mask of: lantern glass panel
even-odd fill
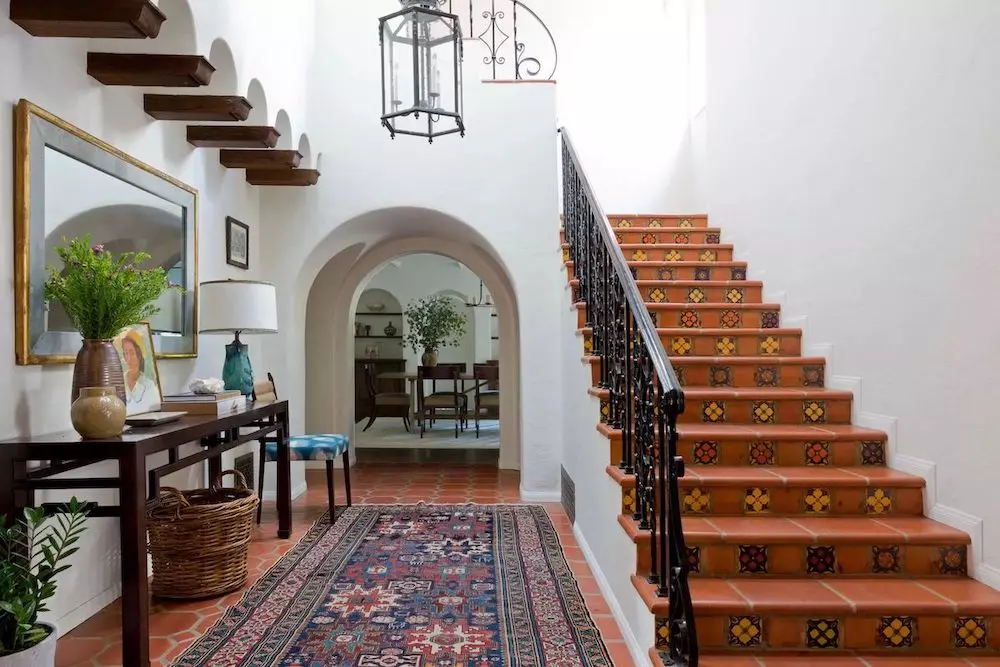
[[[462,47],[461,34],[457,16],[422,6],[413,6],[381,19],[383,74],[383,123],[392,134],[408,134],[430,138],[457,132],[464,134],[462,115],[462,80],[461,75]]]

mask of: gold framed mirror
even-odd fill
[[[67,240],[89,234],[92,242],[115,252],[145,251],[152,256],[150,263],[163,267],[171,280],[185,287],[184,295],[168,289],[157,304],[161,309],[150,321],[157,358],[188,358],[197,356],[198,240],[198,194],[195,189],[117,149],[22,98],[15,112],[15,333],[16,361],[19,365],[73,363],[82,341],[58,303],[44,300],[45,268],[58,262],[55,248]]]

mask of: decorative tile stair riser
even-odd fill
[[[451,667],[480,665],[613,667],[611,661],[564,556],[555,530],[543,507],[527,505],[357,505],[345,510],[332,527],[322,517],[300,543],[259,580],[227,614],[177,661],[176,665],[236,664],[252,667],[278,665],[349,665],[353,667]]]
[[[685,412],[679,417],[677,450],[688,466],[679,486],[690,578],[703,666],[836,665],[876,666],[914,662],[918,665],[1000,665],[1000,593],[969,578],[970,535],[924,517],[924,479],[887,468],[887,434],[852,424],[853,395],[829,388],[825,358],[802,357],[802,331],[784,326],[779,305],[768,303],[764,284],[747,279],[748,266],[705,216],[612,215],[608,217],[633,279],[685,393]],[[670,636],[666,625],[668,598],[659,596],[646,576],[651,570],[651,535],[637,512],[636,478],[623,455],[621,420],[608,384],[603,384],[599,332],[588,326],[586,294],[563,234],[563,259],[576,309],[583,363],[590,366],[597,428],[609,446],[607,474],[621,489],[618,524],[636,546],[634,585],[657,622],[654,637],[647,637],[654,666],[662,665]]]

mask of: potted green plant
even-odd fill
[[[7,516],[0,517],[0,629],[0,667],[52,667],[55,663],[55,653],[58,636],[55,626],[38,620],[39,613],[48,611],[46,603],[56,592],[55,577],[70,567],[65,561],[79,549],[75,545],[84,531],[88,507],[73,497],[53,520],[40,508],[26,508],[22,517],[7,528]]]
[[[467,321],[465,315],[457,311],[451,299],[443,296],[433,296],[423,298],[409,304],[404,313],[408,326],[405,340],[415,353],[422,351],[421,363],[425,366],[434,366],[437,362],[438,351],[441,347],[458,345],[466,330]]]
[[[124,403],[124,380],[121,362],[112,341],[125,327],[147,320],[160,310],[153,302],[167,289],[183,291],[180,285],[168,281],[166,271],[161,267],[143,267],[152,257],[146,252],[127,252],[115,255],[100,244],[92,245],[89,236],[76,238],[55,249],[63,267],[48,267],[48,276],[44,286],[45,299],[58,301],[69,319],[82,336],[83,343],[75,362],[71,402],[76,400],[82,387],[116,387],[120,398]]]

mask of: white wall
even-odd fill
[[[705,211],[706,202],[700,171],[699,132],[690,125],[701,109],[697,67],[690,69],[691,47],[697,51],[699,40],[688,35],[691,30],[698,32],[697,16],[704,0],[632,0],[613,2],[602,0],[537,0],[529,3],[549,25],[558,44],[560,61],[556,74],[559,123],[569,129],[602,205],[608,213],[620,212],[677,213]]]
[[[556,356],[561,341],[542,332],[556,329],[556,300],[559,294],[557,171],[555,150],[555,95],[552,84],[483,84],[469,79],[466,94],[467,137],[444,137],[431,145],[414,137],[391,140],[378,122],[381,94],[376,19],[399,6],[392,0],[360,4],[324,3],[317,8],[316,22],[325,37],[317,42],[311,77],[311,114],[325,119],[309,133],[313,149],[324,154],[321,184],[301,196],[281,191],[264,196],[266,262],[281,294],[279,345],[268,348],[267,363],[288,378],[284,383],[295,388],[304,387],[306,299],[314,278],[332,257],[353,252],[340,280],[345,280],[355,260],[388,240],[417,236],[462,245],[464,256],[446,252],[469,266],[490,284],[506,280],[513,286],[520,340],[519,369],[531,369],[531,383],[507,384],[522,406],[523,453],[522,487],[528,496],[558,493],[558,466],[561,429],[550,416],[558,409],[559,375],[542,372]],[[325,400],[331,427],[347,433],[353,428],[353,379],[347,369],[333,374],[331,393],[318,397],[311,391],[308,400]],[[293,430],[306,426],[306,410],[293,394]],[[423,208],[434,215],[392,215],[392,207]],[[338,369],[354,345],[338,356],[330,350],[328,362]],[[296,276],[282,275],[278,267],[302,267]],[[370,219],[364,214],[389,210]],[[486,261],[493,262],[492,279]],[[433,245],[419,251],[437,251]]]
[[[199,280],[229,277],[252,278],[260,274],[258,190],[245,183],[243,171],[227,171],[218,164],[218,151],[192,148],[183,141],[183,123],[155,123],[141,111],[141,90],[106,87],[87,77],[85,70],[87,40],[34,39],[6,19],[1,19],[0,30],[0,127],[13,128],[13,108],[19,98],[26,98],[143,161],[197,188],[200,193]],[[159,4],[171,15],[163,30],[164,44],[190,42],[190,48],[220,56],[220,81],[241,82],[228,92],[246,92],[251,77],[258,77],[273,106],[272,117],[284,106],[299,130],[306,119],[305,78],[297,75],[307,69],[312,36],[299,22],[311,16],[313,0],[294,0],[283,3],[279,15],[265,9],[267,2],[226,0],[197,4],[197,28],[181,0],[164,0]],[[69,397],[72,367],[15,367],[12,326],[0,327],[0,375],[5,379],[0,394],[0,438],[29,433],[37,434],[70,428]],[[116,520],[96,519],[89,522],[89,529],[73,567],[62,577],[51,615],[65,632],[118,596],[119,568]],[[207,336],[200,341],[200,356],[194,360],[166,360],[159,363],[164,391],[182,390],[192,377],[220,374],[225,339]],[[8,231],[0,236],[0,281],[9,286],[13,285],[12,190],[14,178],[12,141],[0,141],[0,226]],[[230,214],[251,225],[251,271],[244,272],[225,265],[224,220]],[[187,488],[202,484],[197,467],[168,478],[168,482]],[[14,317],[11,287],[0,293],[0,320],[10,323]],[[114,466],[96,466],[76,472],[81,476],[114,476]],[[156,42],[119,41],[113,45],[126,51],[153,48]],[[117,502],[114,493],[79,495],[103,502]],[[259,361],[262,341],[252,341],[254,361]],[[7,17],[9,2],[0,0],[0,16]],[[40,502],[66,496],[40,493]],[[231,49],[236,55],[228,61],[219,53]],[[258,48],[265,41],[271,48]]]
[[[845,0],[834,2],[708,0],[710,218],[765,277],[768,289],[785,293],[786,316],[808,316],[807,344],[831,344],[832,374],[862,379],[864,392],[856,402],[862,421],[896,427],[894,465],[928,473],[932,514],[976,531],[981,517],[983,566],[976,568],[978,577],[1000,584],[1000,510],[996,498],[996,470],[1000,470],[994,420],[1000,389],[992,374],[996,356],[990,341],[1000,319],[993,308],[1000,285],[994,253],[1000,245],[1000,131],[1000,90],[995,83],[1000,64],[1000,4],[992,0]]]

